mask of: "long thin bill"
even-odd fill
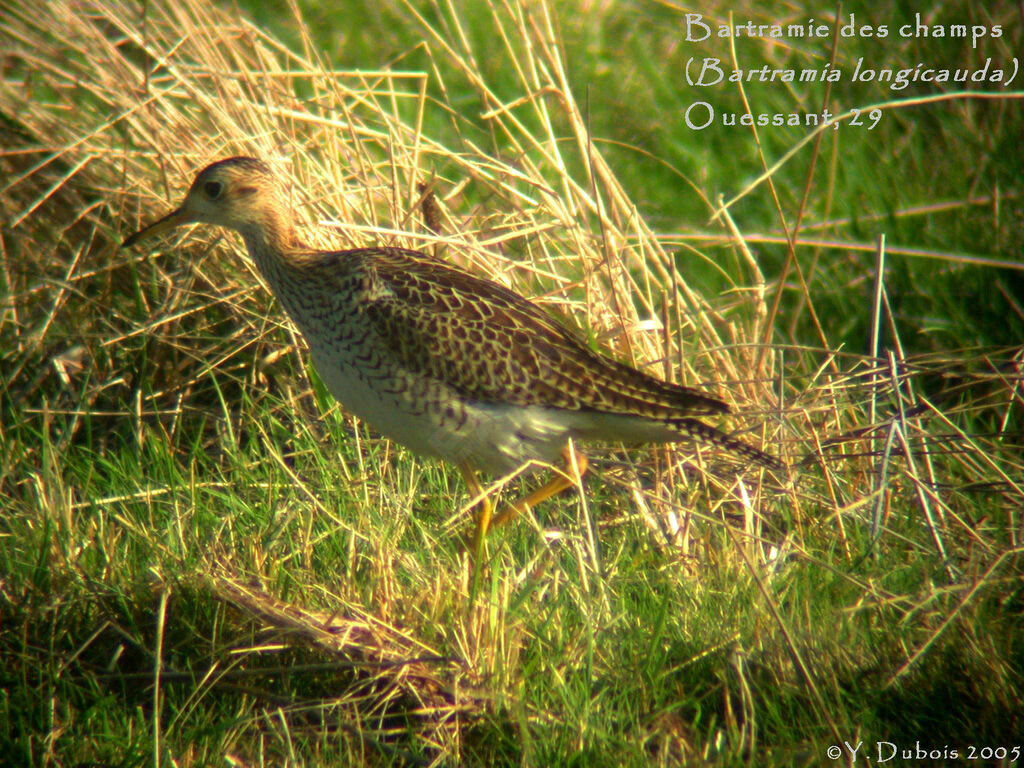
[[[176,227],[189,223],[182,208],[173,211],[164,217],[135,233],[123,241],[120,248],[127,248],[131,247],[143,239],[160,234]]]

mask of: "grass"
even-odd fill
[[[3,9],[0,375],[0,753],[16,765],[652,765],[819,765],[845,740],[876,760],[878,746],[1012,750],[1022,729],[1021,440],[1021,91],[987,86],[991,99],[924,85],[901,92],[841,81],[828,92],[833,112],[880,103],[883,117],[871,133],[843,124],[776,164],[807,135],[806,129],[686,129],[679,114],[695,98],[682,75],[688,55],[731,56],[725,41],[683,44],[673,5],[483,5],[471,12],[437,5],[258,11],[251,17],[186,2],[144,6],[109,2],[90,7],[53,2],[46,15]],[[336,247],[382,242],[429,250],[530,296],[620,359],[723,396],[738,414],[727,425],[794,464],[791,478],[741,474],[729,458],[684,444],[662,448],[587,447],[595,468],[581,494],[565,494],[489,541],[491,559],[474,602],[462,537],[471,522],[458,472],[414,457],[348,416],[326,393],[297,338],[228,234],[201,227],[136,252],[116,249],[123,237],[177,203],[195,171],[211,159],[257,153],[290,179],[307,239]],[[1002,24],[1007,34],[974,50],[967,41],[841,39],[834,61],[847,69],[862,55],[878,67],[930,60],[955,67],[1005,60],[1021,43],[1013,6],[962,10],[971,23]],[[825,89],[745,82],[701,92],[721,110],[819,111]],[[736,41],[742,66],[822,66],[832,40],[795,47]],[[802,16],[787,5],[754,10],[717,6],[703,14],[758,22]],[[432,183],[442,206],[443,235],[429,234],[417,205],[419,183]],[[1013,752],[976,753],[1010,765]],[[933,22],[964,21],[950,9]]]

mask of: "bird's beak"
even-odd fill
[[[183,206],[173,211],[164,217],[135,233],[123,241],[121,248],[129,248],[145,238],[163,233],[169,230],[185,224],[191,223],[194,221],[185,211]]]

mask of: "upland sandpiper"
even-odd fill
[[[350,412],[414,452],[456,463],[472,496],[482,498],[475,537],[479,546],[486,531],[574,484],[573,467],[581,474],[587,468],[584,457],[567,453],[570,439],[634,443],[691,440],[721,448],[772,470],[784,469],[781,461],[692,417],[727,413],[727,404],[694,389],[664,382],[593,351],[547,313],[518,294],[490,280],[479,278],[418,251],[384,246],[338,251],[311,250],[297,240],[284,189],[266,163],[250,157],[234,157],[211,164],[198,174],[180,207],[125,240],[123,247],[178,226],[200,222],[238,230],[255,265],[309,345],[315,366],[335,398]],[[531,461],[564,465],[567,471],[492,517],[492,504],[483,496],[476,471],[504,475]]]

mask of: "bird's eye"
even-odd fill
[[[222,182],[213,181],[209,181],[204,184],[204,191],[210,199],[217,199],[221,194],[223,187]]]

